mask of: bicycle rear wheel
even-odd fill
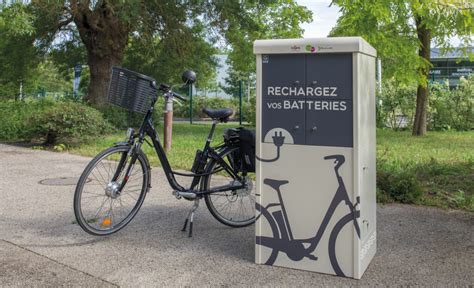
[[[250,225],[255,222],[255,188],[251,173],[245,176],[245,188],[229,191],[212,193],[204,196],[206,204],[211,214],[220,222],[228,226],[236,228]],[[208,190],[220,186],[231,184],[237,185],[239,181],[226,171],[222,169],[222,165],[215,160],[211,160],[206,169],[208,173],[212,171],[220,171],[219,173],[211,174],[202,180],[202,190]],[[228,147],[220,154],[222,158],[230,167],[234,167],[232,153],[238,153],[238,147]],[[237,172],[239,176],[243,176],[241,172]]]
[[[96,156],[87,166],[81,176],[76,187],[74,199],[74,211],[77,222],[83,230],[92,235],[103,236],[117,232],[128,224],[135,217],[143,202],[146,194],[149,189],[150,178],[148,162],[145,155],[139,150],[136,160],[132,167],[128,177],[128,181],[121,191],[118,189],[124,179],[127,168],[130,164],[133,155],[128,155],[130,146],[117,146],[105,150]]]

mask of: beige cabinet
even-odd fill
[[[335,38],[258,40],[253,44],[257,60],[257,182],[256,263],[300,269],[356,278],[360,278],[375,254],[376,249],[375,148],[375,61],[376,51],[360,37]]]

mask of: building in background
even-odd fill
[[[430,71],[430,82],[434,82],[445,83],[446,80],[449,81],[449,87],[455,87],[459,84],[459,80],[463,75],[466,79],[474,70],[474,62],[467,59],[467,57],[462,57],[462,54],[458,47],[453,50],[453,51],[442,53],[440,48],[432,48],[431,51],[431,63],[434,65]],[[474,53],[474,47],[468,47],[468,53]]]

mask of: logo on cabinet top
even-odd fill
[[[300,51],[301,50],[301,46],[293,45],[295,46],[291,46],[290,49],[293,51]]]
[[[318,49],[319,51],[324,50],[331,50],[334,48],[331,46],[318,46]]]
[[[305,50],[309,52],[314,53],[316,52],[316,47],[313,46],[309,44],[305,46]]]

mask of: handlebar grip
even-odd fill
[[[173,96],[181,100],[182,101],[187,101],[187,98],[175,92],[173,92]]]

